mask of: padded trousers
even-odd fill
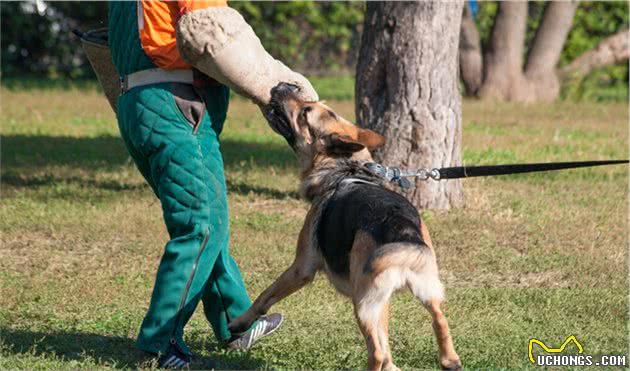
[[[232,335],[227,327],[230,320],[244,313],[251,304],[239,270],[228,250],[229,239],[227,198],[222,156],[219,150],[219,136],[226,114],[229,96],[229,88],[219,85],[204,88],[201,92],[191,85],[164,83],[133,88],[118,98],[117,113],[120,131],[127,148],[136,165],[161,202],[164,220],[171,239],[166,245],[159,265],[149,308],[143,321],[136,344],[141,349],[155,354],[167,352],[169,346],[176,345],[182,352],[191,353],[183,341],[183,329],[201,299],[204,312],[218,340],[225,343]]]

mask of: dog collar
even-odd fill
[[[367,162],[364,166],[373,174],[380,177],[385,179],[389,182],[395,183],[401,188],[405,190],[409,189],[411,186],[411,182],[403,176],[406,176],[399,168],[395,167],[388,167],[381,164],[372,162]]]
[[[340,181],[338,185],[338,187],[342,187],[351,184],[362,184],[377,185],[377,184],[364,179],[353,177],[348,177],[350,178],[345,178]]]

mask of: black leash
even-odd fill
[[[398,184],[401,188],[406,189],[411,188],[411,182],[405,178],[414,177],[424,180],[433,179],[433,180],[454,179],[472,177],[503,175],[534,172],[557,170],[618,164],[628,164],[629,160],[607,160],[605,161],[591,161],[569,162],[545,163],[515,164],[480,166],[467,166],[427,169],[423,169],[413,172],[404,171],[394,167],[389,167],[376,163],[367,163],[365,166],[373,173],[390,181]]]

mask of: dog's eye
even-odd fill
[[[305,106],[300,112],[300,116],[303,117],[305,117],[308,112],[312,111],[312,107],[310,106]]]

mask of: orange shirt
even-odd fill
[[[180,17],[187,12],[214,6],[227,6],[227,0],[187,0],[165,1],[138,0],[138,24],[140,41],[144,51],[158,67],[166,69],[187,69],[191,67],[181,58],[176,45],[176,24]]]

